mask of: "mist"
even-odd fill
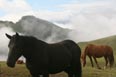
[[[12,29],[9,27],[1,27],[0,30],[0,61],[6,61],[8,53],[8,44],[9,40],[5,35],[5,33],[12,34],[14,33]]]
[[[57,25],[51,22],[38,18],[34,16],[25,16],[20,19],[22,20],[18,20],[20,21],[15,24],[19,24],[21,25],[17,25],[22,27],[22,32],[26,35],[30,35],[38,38],[39,39],[47,42],[50,43],[61,41],[68,38],[68,34],[70,30],[68,29],[67,29],[60,27]]]
[[[22,35],[33,36],[39,39],[40,40],[47,41],[45,42],[51,43],[58,42],[63,40],[67,38],[68,38],[68,33],[70,30],[62,28],[52,23],[45,20],[40,19],[35,17],[36,16],[25,16],[21,18],[17,23],[13,23],[8,21],[1,21],[0,26],[0,45],[1,43],[0,48],[0,61],[2,60],[6,61],[7,60],[8,52],[8,44],[9,40],[5,35],[5,33],[7,33],[11,35],[14,35],[16,31],[17,32],[20,33]]]
[[[69,38],[71,38],[71,39],[76,41],[77,42],[89,41],[98,39],[114,35],[116,35],[116,7],[115,3],[116,1],[114,0],[96,0],[96,1],[85,3],[77,3],[70,5],[72,4],[69,4],[61,6],[64,10],[69,11],[68,13],[64,12],[64,15],[67,14],[67,16],[63,16],[68,18],[67,20],[65,19],[57,19],[53,22],[57,23],[62,26],[68,27],[72,29],[73,29],[73,31],[69,33]],[[64,23],[65,21],[65,25]]]
[[[74,26],[72,26],[73,31],[69,34],[69,38],[70,37],[76,41],[89,41],[98,39],[114,35],[116,35],[116,29],[115,31],[116,27],[116,22],[113,21],[116,19],[116,18],[111,16],[111,18],[110,18],[106,16],[93,14],[89,13],[91,14],[81,14],[79,15],[74,18],[73,17],[70,23]]]

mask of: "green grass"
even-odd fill
[[[99,65],[103,68],[101,69],[97,69],[96,65],[94,62],[95,67],[93,68],[92,68],[89,60],[87,57],[87,65],[86,66],[82,68],[82,76],[85,77],[116,77],[116,68],[114,64],[113,68],[109,69],[111,68],[104,69],[104,65],[105,63],[103,58],[99,59],[98,60]],[[11,68],[7,67],[7,66],[5,62],[0,62],[0,70],[1,74],[0,72],[0,77],[30,77],[29,71],[26,69],[25,64],[21,64],[20,66],[20,64],[16,64],[16,67],[15,68]],[[63,72],[61,73],[55,74],[53,75],[49,75],[52,77],[67,77],[67,74]]]
[[[0,72],[0,77],[29,77],[30,74],[29,73],[24,64],[20,65],[17,64],[15,68],[9,68],[6,64],[6,62],[0,62],[0,70],[1,74]]]
[[[116,68],[115,63],[111,69],[110,67],[104,68],[105,64],[105,62],[104,58],[101,58],[97,59],[98,63],[102,69],[97,69],[97,67],[93,59],[94,64],[94,68],[91,67],[91,64],[89,59],[87,56],[87,63],[85,67],[83,67],[83,77],[116,77]]]

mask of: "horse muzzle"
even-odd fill
[[[7,61],[7,66],[12,68],[15,67],[15,62],[13,62]]]

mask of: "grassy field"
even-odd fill
[[[104,69],[105,62],[104,58],[97,59],[99,64],[102,68],[103,69],[97,69],[95,62],[94,61],[94,66],[96,67],[92,68],[91,66],[90,61],[87,56],[87,64],[86,66],[82,68],[82,77],[116,77],[116,36],[112,36],[112,37],[105,38],[98,40],[87,42],[85,42],[79,43],[80,48],[81,46],[82,51],[84,50],[85,46],[89,43],[100,44],[104,44],[108,45],[112,47],[114,51],[115,63],[113,67],[112,68],[108,68]],[[11,68],[7,67],[6,63],[4,62],[0,62],[0,77],[30,77],[29,71],[27,70],[24,64],[20,65],[16,64],[16,67],[15,68]],[[50,77],[67,77],[67,74],[63,72],[53,75],[50,75]]]
[[[103,69],[97,69],[95,62],[94,61],[94,66],[96,67],[92,68],[91,66],[90,61],[87,56],[87,64],[86,66],[82,68],[82,77],[116,77],[116,62],[114,65],[111,69],[109,68],[104,69],[105,62],[104,58],[97,59],[99,64],[102,68]],[[26,68],[24,64],[20,65],[19,66],[17,63],[15,68],[11,68],[7,67],[6,63],[4,62],[0,62],[0,77],[31,77],[31,74],[30,76],[29,72]],[[116,61],[116,36],[112,36],[112,37],[105,38],[98,40],[87,42],[85,42],[79,43],[80,48],[81,46],[82,51],[83,51],[85,47],[88,43],[99,44],[106,44],[112,47],[114,51],[115,63]],[[63,72],[60,73],[52,75],[49,76],[51,77],[67,77],[67,74]]]
[[[104,58],[101,58],[97,59],[99,64],[100,65],[102,69],[97,69],[95,62],[94,61],[94,66],[96,67],[92,68],[91,65],[91,64],[89,59],[87,56],[87,62],[86,66],[82,68],[82,77],[116,77],[116,63],[114,65],[112,68],[108,68],[104,69],[105,62]],[[1,62],[0,60],[0,77],[31,77],[28,70],[26,69],[25,64],[21,64],[20,66],[20,64],[16,64],[15,68],[11,68],[7,67],[6,62]],[[53,75],[50,75],[50,77],[67,77],[67,74],[63,72]],[[116,62],[116,52],[114,53],[115,61]]]
[[[113,68],[109,69],[111,68],[104,69],[104,63],[105,63],[103,58],[102,58],[98,60],[100,65],[102,68],[103,69],[97,69],[95,64],[94,62],[95,67],[93,68],[92,68],[89,60],[88,59],[87,57],[87,65],[83,68],[82,69],[82,76],[85,77],[116,77],[116,68],[114,64]],[[11,68],[7,67],[6,63],[4,62],[0,62],[0,77],[31,77],[29,73],[24,64],[18,65],[20,64],[16,64],[16,67],[15,68]],[[63,72],[60,73],[52,75],[49,76],[51,77],[67,77],[67,74]]]

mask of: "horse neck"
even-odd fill
[[[36,39],[38,38],[32,37],[26,37],[28,38],[24,37],[26,38],[22,40],[24,41],[22,41],[25,47],[26,44],[28,48],[28,46],[33,47],[38,46],[38,48],[40,48],[46,45],[47,45],[47,43],[43,41]]]
[[[83,54],[83,58],[86,62],[86,57],[88,50],[88,46],[87,46],[84,51]]]
[[[31,59],[34,54],[39,54],[37,53],[41,54],[41,53],[47,44],[48,43],[46,43],[43,41],[39,40],[35,38],[26,38],[22,41],[23,43],[23,48],[22,46],[23,52],[23,56],[27,59]]]
[[[86,61],[86,53],[84,51],[83,56],[83,60]]]

